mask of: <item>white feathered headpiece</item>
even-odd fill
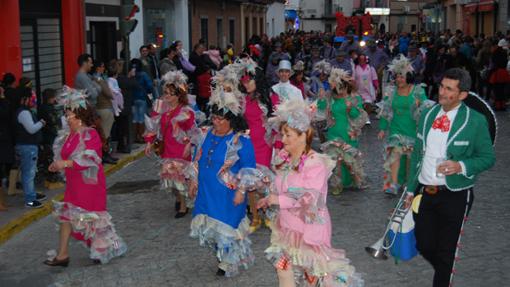
[[[332,67],[330,63],[325,60],[322,60],[314,64],[313,69],[314,72],[319,72],[323,74],[328,74],[328,76],[331,72]]]
[[[87,95],[85,90],[77,90],[65,85],[62,90],[58,95],[57,99],[58,104],[63,106],[65,109],[69,109],[73,111],[79,108],[87,109],[87,99],[88,95]]]
[[[214,86],[214,89],[219,89],[224,86],[229,86],[233,90],[238,90],[239,82],[240,75],[242,68],[240,64],[231,64],[226,66],[221,70],[216,73],[212,78],[212,82]]]
[[[350,74],[346,71],[342,69],[338,68],[333,68],[328,79],[329,82],[331,83],[335,83],[336,85],[341,84],[343,85],[342,81],[343,82],[348,82],[352,81],[352,78]]]
[[[276,110],[273,115],[268,121],[272,128],[278,131],[282,123],[287,123],[290,127],[298,130],[302,132],[306,132],[310,128],[311,122],[313,115],[312,108],[308,105],[306,101],[294,100],[287,100],[289,101],[284,101],[280,104],[276,106]]]
[[[411,62],[408,58],[401,54],[401,55],[393,59],[389,65],[388,66],[388,70],[395,74],[405,75],[410,72],[413,72],[414,70],[412,66]]]
[[[243,59],[239,58],[235,61],[234,65],[239,65],[240,69],[239,71],[240,73],[239,77],[240,76],[241,77],[247,74],[254,76],[256,75],[256,70],[258,66],[256,62],[253,59],[249,58],[245,58]]]
[[[218,71],[212,79],[213,87],[208,105],[212,106],[216,105],[224,114],[230,112],[237,116],[242,114],[244,111],[244,98],[242,94],[239,90],[239,82],[244,66],[239,62],[225,66],[222,70]],[[224,89],[228,87],[230,91]]]
[[[186,75],[180,70],[176,71],[170,71],[168,72],[164,75],[162,77],[164,84],[172,84],[178,87],[182,85],[186,85],[188,79]]]
[[[165,86],[168,85],[172,85],[177,89],[181,90],[183,93],[187,93],[187,77],[182,71],[178,70],[179,71],[170,71],[161,77],[163,81]]]
[[[228,92],[224,91],[223,87],[213,90],[211,96],[209,100],[209,105],[212,106],[216,105],[220,111],[222,111],[224,115],[230,112],[237,116],[243,114],[244,110],[244,98],[242,94],[238,91]]]

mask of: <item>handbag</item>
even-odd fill
[[[413,213],[412,211],[408,211],[403,220],[401,224],[397,223],[393,223],[388,233],[387,239],[392,242],[390,250],[391,255],[397,260],[408,261],[415,257],[418,253],[416,246],[416,240],[414,232],[414,226]]]
[[[157,156],[161,156],[164,152],[164,139],[162,138],[156,138],[154,142],[153,143],[153,148],[154,152]],[[170,119],[169,119],[166,124],[161,135],[163,138],[166,133],[166,131],[170,122]]]

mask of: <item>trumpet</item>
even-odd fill
[[[388,233],[396,223],[396,227],[400,230],[404,218],[411,208],[412,207],[405,208],[406,189],[404,190],[397,204],[390,217],[383,236],[372,245],[367,247],[365,247],[365,251],[374,258],[379,259],[385,260],[389,257],[386,255],[386,251],[392,247],[396,239],[396,235],[390,240],[388,237]]]

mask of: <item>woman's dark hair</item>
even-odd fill
[[[49,100],[56,97],[56,90],[51,88],[46,88],[42,93],[43,103],[47,104]]]
[[[31,79],[26,77],[23,77],[19,79],[19,87],[26,87],[31,88],[32,84],[33,84]]]
[[[263,73],[261,69],[257,68],[256,70],[256,74],[254,78],[256,86],[256,91],[250,96],[257,98],[262,104],[266,106],[267,110],[266,117],[271,117],[273,110],[272,103],[270,97],[270,93],[268,85]],[[247,92],[243,84],[241,82],[239,85],[239,89],[242,93],[246,94]]]
[[[242,132],[248,129],[248,125],[244,117],[238,115],[238,116],[235,115],[231,112],[224,113],[222,109],[221,109],[216,105],[212,105],[210,110],[211,114],[221,116],[228,120],[230,124],[230,126],[234,132]]]
[[[115,59],[113,59],[108,63],[107,70],[107,76],[109,77],[113,77],[121,72],[119,68],[119,61]]]
[[[132,59],[130,63],[131,65],[130,67],[135,69],[137,73],[142,71],[142,63],[140,59],[135,58],[133,59]]]
[[[415,79],[416,77],[414,72],[407,72],[405,77],[406,79],[406,83],[409,84],[413,84],[415,83]]]
[[[74,110],[71,110],[75,115],[77,119],[81,120],[83,124],[84,125],[88,127],[99,128],[97,127],[96,126],[96,119],[97,117],[95,109],[90,105],[87,103],[85,108],[80,107]]]
[[[95,60],[93,64],[93,68],[91,69],[91,73],[95,73],[99,67],[103,66],[106,64],[103,61],[99,60]]]

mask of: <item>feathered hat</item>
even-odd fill
[[[327,74],[328,76],[331,72],[332,67],[330,63],[325,60],[322,60],[314,64],[313,69],[314,72],[318,72],[322,74]]]
[[[224,86],[228,86],[233,90],[237,90],[239,85],[240,71],[242,69],[241,65],[237,64],[229,64],[219,71],[212,78],[212,83],[214,87],[213,90],[223,88],[224,90]]]
[[[401,54],[401,55],[393,59],[389,65],[388,66],[388,70],[394,74],[407,75],[405,74],[410,73],[414,72],[414,70],[410,61],[408,58]]]
[[[172,85],[182,93],[187,93],[187,77],[182,71],[178,70],[179,71],[170,71],[163,75],[162,79],[164,83],[165,87],[167,85]]]
[[[209,102],[209,106],[217,106],[218,110],[222,112],[224,115],[230,112],[236,116],[241,115],[244,111],[244,98],[242,94],[238,90],[230,92],[224,91],[223,87],[213,90]]]
[[[213,77],[212,81],[214,85],[209,102],[209,106],[217,106],[218,110],[225,114],[229,112],[237,116],[242,114],[244,111],[244,98],[242,94],[239,90],[239,79],[244,68],[241,63],[237,62],[226,66]],[[230,90],[225,90],[226,86],[230,88]]]
[[[282,123],[287,123],[287,125],[293,128],[302,132],[306,132],[310,128],[311,124],[311,120],[313,116],[313,113],[311,108],[306,101],[294,100],[287,100],[289,101],[284,101],[276,107],[276,111],[273,112],[273,117],[269,118],[268,121],[272,128],[273,129],[278,131]]]
[[[58,95],[57,100],[58,104],[64,107],[64,109],[68,109],[74,111],[80,108],[87,109],[87,99],[88,95],[87,95],[85,90],[77,90],[65,85],[62,89]]]
[[[292,66],[293,71],[298,72],[304,71],[305,70],[305,66],[303,61],[299,60],[300,61],[297,61],[293,67]]]
[[[328,79],[329,83],[334,84],[336,88],[340,90],[344,88],[353,80],[349,72],[339,68],[332,68],[330,75]]]

